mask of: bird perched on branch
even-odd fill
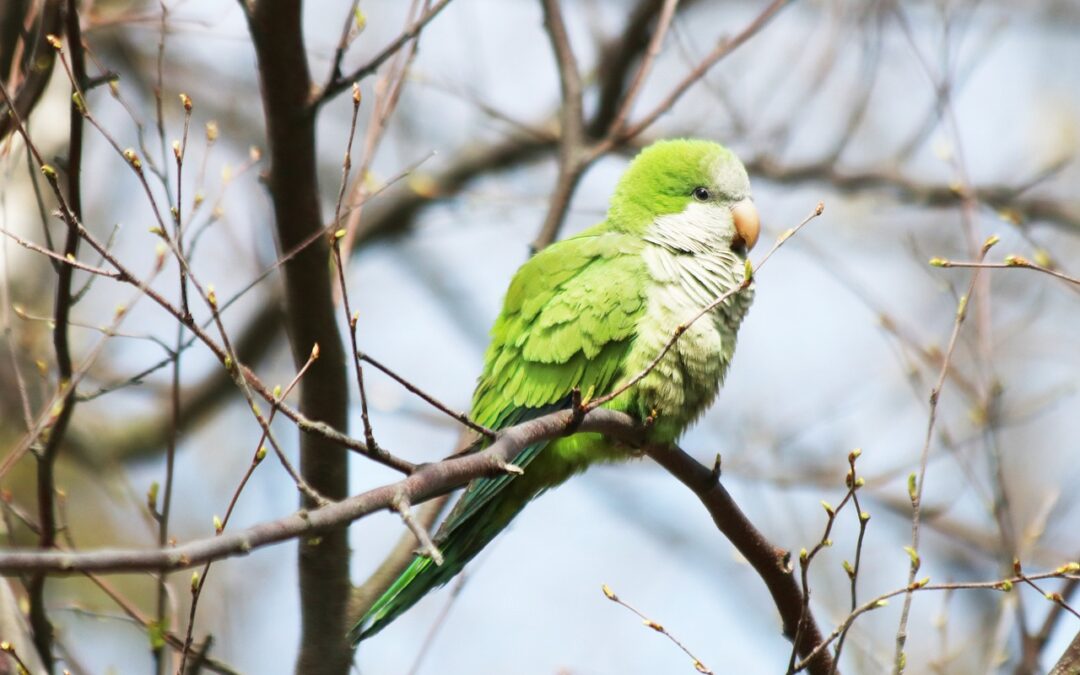
[[[701,140],[669,140],[655,143],[640,152],[620,179],[604,221],[535,255],[516,272],[495,325],[473,400],[471,418],[478,423],[496,431],[572,405],[577,395],[586,403],[619,392],[603,405],[649,422],[648,433],[652,442],[673,443],[714,401],[734,353],[737,330],[751,302],[753,287],[744,287],[687,327],[685,323],[719,297],[738,288],[744,282],[746,254],[759,237],[759,221],[745,168],[731,151],[715,143]],[[476,479],[469,484],[433,540],[444,557],[442,564],[419,554],[349,634],[354,644],[378,632],[434,588],[451,580],[535,497],[594,463],[629,458],[631,449],[595,433],[580,433],[526,447],[512,461],[523,473]],[[686,326],[668,352],[657,360],[679,326]]]

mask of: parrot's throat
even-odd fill
[[[726,222],[719,208],[702,205],[700,209],[658,219],[645,237],[647,243],[643,254],[649,276],[648,307],[630,356],[628,373],[633,374],[647,367],[669,340],[676,327],[689,321],[718,297],[736,288],[742,282],[743,260],[730,250],[730,214]],[[734,352],[737,329],[751,302],[753,291],[751,287],[732,296],[690,326],[650,374],[640,381],[635,390],[636,414],[654,416],[656,440],[673,441],[708,408],[717,395]]]

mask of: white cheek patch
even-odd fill
[[[690,202],[682,212],[662,216],[656,219],[645,235],[645,240],[672,250],[695,254],[714,254],[720,251],[728,251],[730,244],[735,233],[731,211],[725,207],[711,202]]]

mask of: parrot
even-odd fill
[[[640,151],[618,181],[603,222],[536,252],[513,276],[494,326],[472,402],[471,420],[496,432],[558,410],[609,394],[648,369],[679,327],[720,296],[741,286],[747,273],[746,256],[759,237],[760,224],[746,169],[733,152],[716,142],[697,139],[659,140]],[[442,565],[420,552],[349,633],[352,646],[380,631],[432,590],[449,582],[533,499],[595,463],[635,457],[634,449],[598,434],[583,432],[525,447],[511,462],[522,471],[475,479],[469,483],[432,540],[443,554]],[[675,344],[648,373],[602,406],[649,421],[646,434],[651,443],[672,443],[712,405],[733,357],[737,331],[753,299],[752,283],[685,328]]]

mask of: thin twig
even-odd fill
[[[346,75],[334,78],[332,72],[330,81],[314,99],[311,105],[317,109],[353,84],[375,72],[382,64],[390,58],[408,42],[417,38],[425,26],[432,20],[449,4],[450,0],[439,0],[369,61]]]
[[[679,640],[661,624],[651,619],[616,595],[608,585],[604,584],[601,589],[606,598],[630,611],[642,619],[645,626],[665,636],[690,658],[695,669],[705,675],[714,675],[714,671],[709,668],[699,659]]]
[[[949,372],[949,365],[956,347],[960,331],[967,313],[967,304],[971,293],[975,290],[980,270],[976,269],[969,283],[967,294],[962,296],[956,312],[948,344],[937,380],[929,396],[930,410],[920,459],[918,476],[911,474],[908,485],[912,508],[912,537],[910,549],[911,561],[908,578],[909,586],[914,583],[920,566],[919,552],[922,495],[925,483],[925,475],[936,422],[939,399]],[[906,627],[913,595],[909,592],[905,597],[896,639],[896,651],[894,657],[894,668],[901,670],[900,665],[903,661],[903,650],[906,639]],[[980,262],[997,240],[997,237],[990,237],[983,245],[980,255]]]
[[[468,428],[490,439],[494,439],[498,435],[495,431],[473,421],[466,413],[453,410],[394,371],[367,353],[357,352],[355,357],[367,362],[436,409],[459,422]]]
[[[1040,265],[1020,256],[1014,255],[1008,255],[1002,263],[993,263],[978,261],[957,261],[939,258],[932,258],[930,264],[938,267],[949,268],[1010,269],[1027,269],[1041,272],[1075,285],[1080,286],[1080,278],[1074,277],[1054,269]]]
[[[430,558],[436,566],[441,566],[444,561],[443,555],[432,539],[426,528],[420,525],[411,513],[411,503],[405,494],[401,493],[392,501],[392,507],[400,516],[402,520],[419,542],[421,554]]]

